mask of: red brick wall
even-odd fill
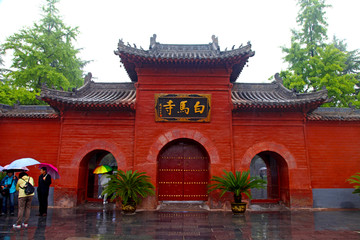
[[[157,69],[150,66],[144,66],[139,71],[139,80],[137,84],[137,97],[136,112],[88,111],[66,111],[62,119],[0,119],[0,165],[5,165],[18,158],[29,157],[58,166],[62,179],[54,181],[55,193],[55,206],[74,206],[78,200],[84,199],[86,188],[85,174],[88,161],[86,157],[90,153],[97,150],[107,151],[114,155],[121,170],[133,169],[147,172],[156,187],[157,181],[157,158],[160,150],[168,143],[179,138],[190,138],[200,143],[210,156],[210,176],[222,174],[222,170],[248,170],[253,157],[260,152],[272,152],[280,156],[280,198],[290,206],[312,206],[312,188],[352,188],[345,180],[354,173],[360,171],[360,122],[305,121],[302,113],[258,112],[260,111],[232,113],[232,104],[230,100],[231,85],[228,81],[229,73],[224,69]],[[211,119],[210,123],[155,122],[154,95],[160,93],[179,93],[212,94]],[[151,197],[144,202],[143,206],[153,209],[156,205],[156,197]],[[212,206],[218,207],[220,203],[216,197],[210,201]],[[38,170],[31,166],[30,174],[37,178]]]
[[[157,159],[158,154],[162,147],[166,144],[178,138],[188,138],[193,139],[203,145],[210,157],[210,174],[220,174],[224,168],[230,170],[232,165],[231,111],[230,94],[230,85],[228,81],[228,73],[223,69],[164,69],[158,70],[150,66],[146,66],[138,71],[137,98],[135,132],[135,149],[134,168],[142,171],[146,171],[151,177],[152,182],[156,185]],[[211,121],[207,123],[165,122],[155,122],[155,107],[154,94],[171,93],[179,94],[183,93],[202,94],[211,94]]]
[[[60,125],[59,119],[12,119],[4,118],[0,120],[0,165],[4,166],[17,159],[27,157],[34,158],[41,162],[44,162],[56,165],[56,162],[58,154]],[[29,167],[30,171],[30,175],[36,180],[39,174],[39,170],[34,167]]]
[[[307,134],[311,172],[311,182],[313,188],[353,188],[345,180],[355,173],[360,171],[360,122],[316,121],[309,121],[307,124]]]
[[[244,112],[234,113],[233,125],[235,157],[235,168],[241,170],[245,170],[249,169],[252,158],[259,153],[268,151],[279,155],[281,159],[277,160],[280,166],[280,178],[281,198],[287,205],[296,206],[312,206],[312,198],[310,176],[310,171],[307,154],[304,131],[303,115],[300,113],[261,112],[257,111],[252,112]]]
[[[132,166],[133,153],[134,149],[133,141],[134,131],[134,114],[130,112],[94,111],[67,111],[64,116],[60,137],[60,141],[61,149],[57,166],[62,174],[62,179],[59,183],[57,191],[57,196],[55,196],[55,204],[66,206],[76,204],[77,200],[85,199],[86,187],[86,172],[89,158],[85,158],[90,153],[97,150],[103,150],[113,154],[120,169],[126,169]]]

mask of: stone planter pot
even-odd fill
[[[231,208],[233,213],[235,214],[244,213],[246,211],[246,207],[247,203],[246,203],[240,202],[242,203],[231,203]]]
[[[136,208],[136,203],[129,203],[125,205],[123,204],[122,204],[121,208],[124,214],[128,215],[135,214]]]

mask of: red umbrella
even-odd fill
[[[44,167],[46,167],[47,171],[48,174],[54,179],[59,179],[60,177],[59,172],[58,174],[58,169],[54,166],[51,164],[45,163],[41,163],[37,166],[39,166],[39,168]]]

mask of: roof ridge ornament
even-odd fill
[[[283,85],[283,78],[281,78],[279,73],[276,73],[274,76],[276,83]]]
[[[351,112],[349,114],[354,112],[356,110],[356,106],[352,104],[354,103],[350,102],[349,102],[348,106],[351,110]]]
[[[213,49],[213,50],[218,51],[216,50],[220,50],[218,42],[218,37],[217,37],[214,35],[212,35],[211,39],[212,37],[212,44],[211,42]]]
[[[91,72],[87,72],[89,73],[85,76],[84,81],[84,85],[88,84],[91,80],[92,78],[92,73]]]
[[[157,41],[156,43],[156,39],[157,35],[155,34],[154,33],[152,37],[150,37],[150,44],[149,49],[153,49],[156,45]]]

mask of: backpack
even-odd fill
[[[24,189],[25,194],[28,195],[33,194],[35,190],[34,186],[29,182],[30,177],[29,177],[27,182],[26,182],[24,187],[21,189]]]

